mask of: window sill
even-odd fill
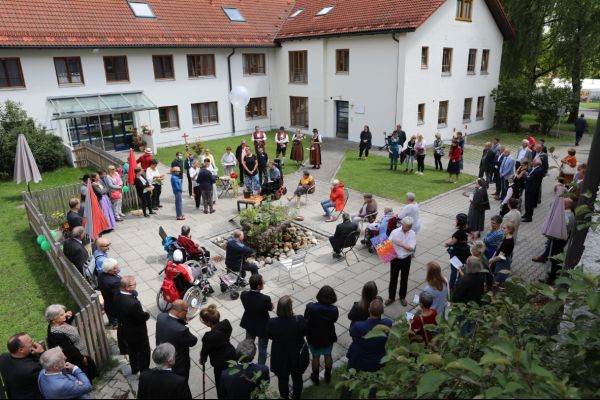
[[[418,120],[417,125],[424,125],[424,121],[420,120],[422,121],[419,121]]]
[[[155,81],[158,82],[162,82],[167,81],[167,82],[171,81],[175,81],[175,80],[174,76],[173,78],[155,78]]]
[[[290,125],[290,128],[306,129],[307,129],[310,127],[308,126],[292,125]]]
[[[180,129],[180,127],[171,127],[167,128],[162,128],[161,127],[160,132],[169,132],[176,131]]]
[[[214,123],[200,124],[195,124],[194,123],[193,128],[202,128],[207,127],[220,125],[220,123],[218,122],[212,122]]]
[[[472,19],[470,18],[458,17],[454,18],[458,21],[465,22],[472,22]]]
[[[0,91],[20,90],[25,90],[27,89],[26,86],[12,86],[8,87],[8,86],[6,87],[0,87]]]
[[[309,83],[306,81],[290,81],[287,83],[291,84],[295,84],[306,85]]]
[[[82,87],[86,85],[83,83],[60,83],[58,84],[59,88],[77,87]]]
[[[422,64],[421,69],[422,70],[427,70],[428,68],[428,66],[427,65],[423,66]]]
[[[262,76],[266,76],[266,73],[254,73],[250,74],[248,73],[244,73],[243,76],[245,77]]]
[[[107,81],[107,85],[111,85],[124,84],[128,84],[131,82],[128,80],[123,80],[119,81]]]
[[[337,75],[341,75],[348,76],[349,75],[349,71],[336,71],[335,75],[336,74]]]
[[[216,79],[216,75],[208,75],[204,76],[188,76],[188,79],[191,80],[197,80],[212,79]]]
[[[437,128],[445,128],[447,127],[447,123],[438,123]]]
[[[480,71],[480,75],[488,75],[489,74],[488,71]]]
[[[449,77],[451,76],[451,72],[442,72],[441,76],[444,77]]]
[[[247,122],[248,121],[264,119],[268,119],[268,116],[266,115],[262,116],[248,117],[246,117]]]
[[[475,71],[467,71],[467,75],[476,75]]]
[[[469,118],[468,119],[464,119],[463,118],[462,123],[470,123],[471,121],[471,119]]]
[[[476,121],[481,121],[485,119],[482,117],[478,117],[477,116]]]

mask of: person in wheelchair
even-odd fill
[[[274,195],[279,189],[282,185],[282,174],[278,165],[273,161],[268,161],[268,168],[265,175],[261,190],[261,195]]]
[[[246,271],[250,271],[252,275],[258,274],[258,267],[255,263],[247,263],[246,258],[254,253],[254,250],[243,244],[244,236],[243,230],[235,230],[233,233],[233,238],[227,242],[225,262],[227,269],[231,271],[239,274],[241,279],[243,280]]]
[[[178,249],[174,251],[172,260],[168,262],[166,267],[167,271],[171,268],[176,270],[181,273],[187,282],[191,284],[197,279],[202,277],[202,268],[196,268],[183,264],[185,262],[184,258],[183,251]]]
[[[371,238],[387,233],[386,232],[389,219],[393,217],[393,209],[390,207],[384,207],[384,214],[380,220],[370,223],[365,230],[364,239],[360,241],[363,244],[367,244],[368,247],[370,247],[369,242]]]
[[[181,229],[181,233],[177,239],[177,244],[183,248],[187,254],[186,258],[194,260],[201,261],[205,258],[207,259],[210,258],[210,252],[203,247],[199,244],[192,240],[191,233],[191,229],[188,225],[183,225]]]
[[[352,246],[356,243],[347,243],[346,240],[348,236],[358,231],[359,227],[357,223],[351,221],[350,215],[346,213],[342,213],[342,223],[338,224],[335,231],[334,236],[329,237],[329,240],[332,246],[334,252],[333,255],[334,258],[341,258],[341,251],[346,247]],[[358,235],[356,238],[358,239]]]

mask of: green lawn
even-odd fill
[[[346,366],[341,366],[332,370],[332,380],[329,384],[325,384],[324,380],[322,378],[319,386],[311,386],[305,389],[303,389],[302,396],[303,399],[339,399],[341,394],[341,390],[335,390],[336,384],[341,381],[342,374],[346,372]]]
[[[591,109],[596,109],[600,108],[600,102],[591,102],[587,103],[580,103],[580,107],[582,108]]]
[[[0,186],[0,238],[0,252],[1,256],[0,267],[2,282],[0,289],[0,342],[4,344],[10,335],[24,330],[32,334],[34,340],[41,340],[46,338],[46,324],[43,314],[47,304],[60,303],[75,311],[76,304],[62,285],[52,266],[37,244],[35,235],[30,229],[22,202],[22,192],[26,190],[26,184],[17,185],[12,181],[1,181]],[[56,171],[42,174],[43,179],[39,184],[31,183],[31,191],[74,183],[89,170],[68,168],[62,168]]]
[[[221,172],[223,167],[220,164],[221,157],[225,152],[226,147],[230,146],[234,153],[243,138],[252,146],[251,135],[238,136],[206,141],[201,141],[204,146],[209,148],[215,159]],[[162,148],[158,149],[156,157],[162,163],[170,166],[178,151],[185,153],[185,145],[180,145]],[[275,157],[276,145],[274,138],[276,130],[267,132],[267,142],[266,147],[267,153],[272,160]],[[289,159],[291,151],[291,140],[292,134],[288,132],[290,142],[286,156],[286,164],[284,168],[284,174],[296,172],[298,168],[295,163]],[[305,137],[304,144],[304,149],[305,160],[308,159],[309,152],[307,149],[310,139]]]
[[[356,159],[355,151],[348,151],[336,178],[344,182],[346,186],[363,193],[369,193],[404,203],[406,192],[411,191],[415,193],[418,202],[421,202],[460,186],[476,180],[474,176],[461,173],[457,184],[447,182],[448,174],[444,171],[436,171],[430,166],[426,165],[424,175],[418,175],[404,172],[404,168],[399,165],[397,171],[389,171],[389,158],[381,156],[370,156],[368,161]],[[447,158],[442,161],[446,167]]]

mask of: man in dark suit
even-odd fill
[[[102,294],[104,301],[104,309],[109,321],[109,323],[113,328],[117,328],[118,320],[114,308],[114,302],[115,296],[119,293],[121,278],[119,275],[120,270],[116,259],[108,258],[102,262],[102,271],[98,277],[98,287]]]
[[[236,157],[239,168],[239,184],[240,186],[244,185],[244,172],[242,163],[243,153],[244,148],[247,146],[246,141],[245,139],[242,139],[241,143],[237,147],[235,153],[235,157]]]
[[[343,221],[337,226],[334,236],[328,237],[334,251],[333,256],[335,258],[342,258],[340,253],[344,246],[354,245],[356,243],[346,243],[346,240],[349,235],[359,230],[358,224],[350,221],[350,217],[347,213],[343,213],[342,217]],[[358,235],[355,237],[358,238]]]
[[[500,200],[502,181],[499,170],[502,163],[504,159],[504,149],[505,149],[503,145],[499,145],[497,152],[495,155],[494,168],[494,175],[493,180],[495,184],[495,192],[493,195],[496,200]]]
[[[0,354],[0,376],[4,383],[7,397],[1,398],[18,399],[41,399],[42,397],[38,385],[38,377],[42,367],[39,360],[39,356],[44,352],[44,348],[41,344],[33,342],[32,338],[26,333],[22,332],[14,335],[9,338],[7,344],[8,353]]]
[[[396,128],[393,132],[397,133],[398,137],[399,143],[400,148],[402,148],[404,143],[406,142],[406,135],[405,131],[403,131],[401,126],[399,123]]]
[[[264,282],[261,274],[255,274],[249,279],[250,291],[243,291],[240,297],[244,308],[244,312],[240,324],[240,326],[246,330],[246,339],[250,339],[254,343],[255,338],[258,337],[258,346],[259,350],[258,365],[265,365],[267,357],[268,338],[266,330],[266,326],[270,318],[269,312],[273,310],[273,305],[270,297],[261,293],[264,288]]]
[[[72,198],[69,202],[70,211],[69,209],[66,216],[69,227],[72,231],[76,227],[83,225],[83,216],[81,212],[81,207],[80,200],[76,198]]]
[[[532,159],[535,160],[536,158],[539,159],[540,163],[540,167],[544,173],[545,176],[549,168],[548,159],[548,154],[543,150],[543,146],[540,142],[536,146],[535,150],[532,154]]]
[[[539,194],[541,187],[542,180],[544,177],[544,173],[540,165],[540,161],[537,159],[532,162],[533,167],[528,174],[525,185],[525,213],[522,220],[524,222],[531,222],[532,220],[534,209],[537,207]]]
[[[123,333],[123,337],[127,345],[132,373],[134,375],[148,370],[150,362],[150,348],[146,323],[150,316],[149,313],[143,311],[141,303],[137,298],[136,283],[134,276],[123,276],[120,285],[120,292],[115,296],[114,305],[118,320]]]
[[[243,244],[244,234],[242,230],[235,230],[233,233],[233,238],[227,242],[225,263],[227,268],[235,272],[241,272],[241,276],[245,277],[245,271],[250,271],[252,275],[258,274],[258,266],[255,264],[246,262],[244,259],[254,253],[254,250]]]
[[[485,176],[486,183],[489,185],[490,184],[492,175],[494,171],[494,167],[496,155],[492,150],[492,145],[490,141],[484,144],[484,148],[480,162],[479,171],[479,178],[483,178]]]
[[[162,343],[153,351],[152,358],[156,365],[155,369],[142,372],[140,376],[137,397],[139,399],[192,399],[191,393],[186,379],[171,370],[175,363],[176,354],[175,347],[169,343]]]
[[[190,361],[189,349],[197,344],[198,338],[192,334],[187,326],[187,315],[189,306],[187,302],[179,299],[172,303],[172,307],[168,313],[158,314],[156,326],[156,344],[157,346],[163,343],[169,343],[175,346],[176,354],[175,363],[172,368],[173,372],[184,377],[188,382],[191,364]]]
[[[253,340],[247,339],[240,342],[236,349],[237,359],[241,361],[236,366],[226,369],[222,372],[220,384],[220,390],[221,398],[228,399],[251,399],[253,391],[260,387],[264,381],[270,383],[269,370],[265,365],[255,364],[252,361],[256,353],[256,347]],[[248,363],[246,366],[241,363]],[[254,379],[257,374],[258,378]]]
[[[71,237],[65,240],[63,247],[63,252],[66,257],[70,260],[79,272],[83,275],[83,268],[86,262],[89,257],[89,255],[83,244],[84,230],[83,226],[77,226],[72,230]]]

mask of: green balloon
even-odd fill
[[[37,236],[36,240],[39,245],[46,240],[45,236],[42,234],[41,234]]]
[[[57,237],[58,236],[56,231],[51,231],[51,235],[53,239],[56,239]]]
[[[47,251],[50,250],[51,246],[51,244],[47,241],[43,241],[40,246],[43,251]]]
[[[128,186],[124,186],[122,190],[123,193],[125,194],[129,192],[129,188]]]

